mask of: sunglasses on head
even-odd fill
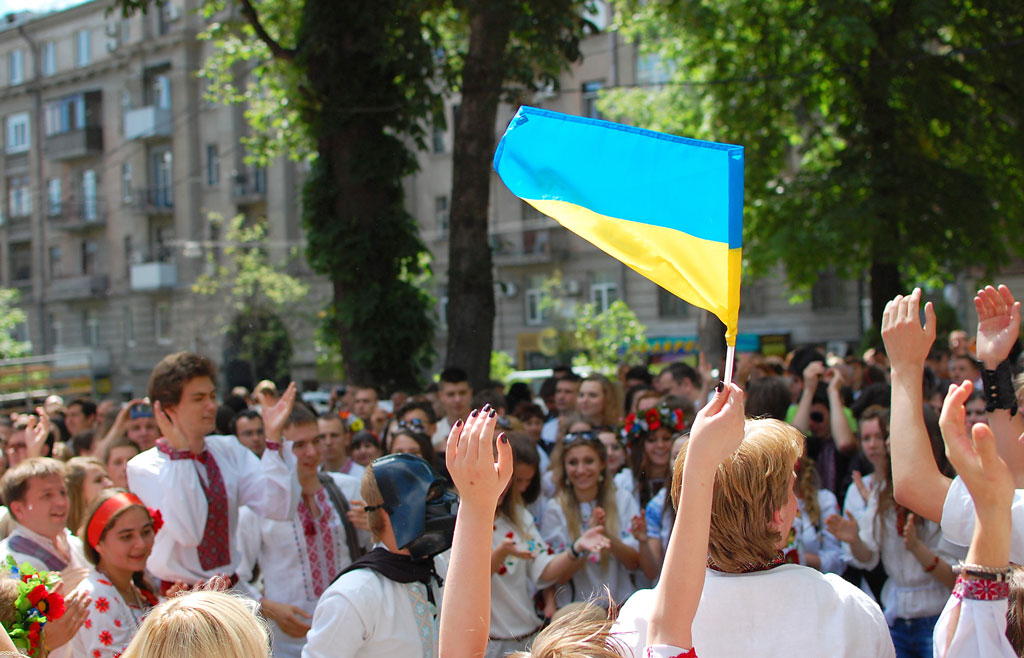
[[[423,422],[417,418],[411,418],[411,419],[400,421],[397,426],[400,429],[409,429],[420,433],[424,433],[426,428]]]
[[[594,431],[583,431],[581,432],[571,432],[566,434],[563,439],[563,444],[567,446],[578,441],[585,441],[595,443],[602,443]]]

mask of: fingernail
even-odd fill
[[[457,428],[462,426],[463,422],[464,421],[460,419],[455,423],[455,427]]]
[[[496,414],[496,411],[493,409],[491,409],[489,414],[488,415],[489,418],[494,418]]]
[[[507,444],[508,444],[508,439],[505,433],[502,433],[499,438],[502,443]]]
[[[478,411],[480,411],[475,409],[471,412],[470,416],[475,418],[478,415]]]
[[[720,393],[724,391],[725,385],[723,381],[719,381],[715,388],[715,389],[717,393]]]
[[[482,411],[486,412],[486,411],[490,410],[491,407],[489,403],[484,403],[486,404],[482,407]]]

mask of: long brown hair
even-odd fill
[[[564,461],[570,449],[582,446],[589,447],[597,453],[601,465],[597,496],[594,502],[605,510],[605,529],[610,534],[617,534],[619,525],[616,497],[616,487],[612,478],[606,476],[607,454],[605,445],[596,438],[578,438],[560,446],[552,456],[551,465],[553,478],[556,490],[554,498],[559,502],[566,520],[570,542],[573,542],[583,534],[579,512],[581,503],[576,497],[574,490],[568,479]],[[606,552],[601,558],[602,566],[607,562]]]
[[[105,465],[99,459],[89,456],[75,457],[66,462],[64,479],[69,505],[69,511],[67,527],[75,533],[81,524],[90,501],[83,499],[84,484],[89,465],[98,468],[101,472],[106,473]]]
[[[125,489],[117,488],[110,488],[103,491],[89,504],[77,533],[82,542],[84,555],[89,562],[98,566],[101,557],[95,547],[90,544],[88,537],[88,526],[103,503],[117,494],[128,493]],[[146,507],[139,505],[128,505],[118,510],[110,516],[96,543],[102,541],[108,531],[119,517],[127,510],[138,507],[150,514]],[[156,593],[151,590],[145,580],[144,572],[140,571],[132,573],[132,581],[138,588],[154,596]]]
[[[585,382],[596,382],[600,384],[603,396],[603,404],[600,418],[590,420],[600,426],[613,426],[617,425],[622,415],[623,406],[622,401],[622,394],[619,386],[607,377],[598,373],[594,373],[581,380],[579,390]]]

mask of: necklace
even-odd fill
[[[106,572],[100,571],[107,579],[111,584],[124,604],[132,618],[134,629],[132,636],[139,628],[147,610],[147,607],[142,596],[138,592],[134,583],[129,580],[127,591],[131,594],[131,601],[118,586],[113,584],[113,581]],[[142,617],[136,616],[136,609],[142,613]]]

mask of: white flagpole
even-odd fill
[[[735,349],[735,345],[727,345],[727,349],[725,371],[722,380],[727,385],[732,384],[733,371],[734,365]]]

